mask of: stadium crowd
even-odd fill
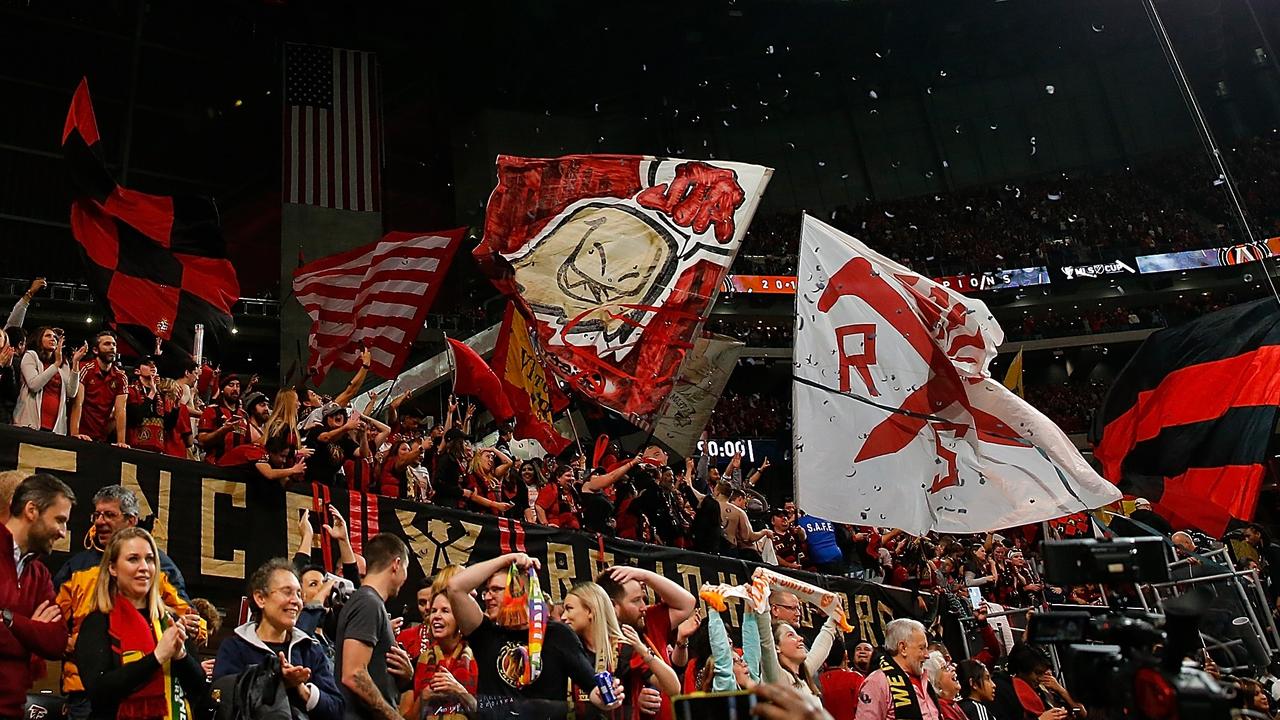
[[[870,244],[875,249],[917,271],[938,276],[1005,268],[1071,265],[1111,261],[1119,257],[1228,245],[1234,216],[1222,193],[1210,191],[1219,183],[1203,162],[1186,154],[1177,154],[1109,173],[1074,177],[1060,176],[1019,185],[1009,184],[910,199],[871,202],[853,207],[841,206],[822,219]],[[1274,197],[1280,174],[1280,140],[1272,137],[1255,139],[1231,150],[1229,162],[1243,183],[1240,187],[1258,230],[1270,236],[1280,233],[1280,210]],[[735,267],[737,272],[774,275],[794,272],[800,223],[798,213],[783,212],[758,215],[753,221]]]
[[[31,655],[64,660],[62,686],[72,718],[169,717],[183,701],[196,716],[208,712],[210,682],[222,681],[225,696],[274,672],[284,691],[270,701],[319,717],[559,717],[572,707],[575,717],[613,714],[666,716],[672,696],[693,690],[750,688],[789,717],[889,718],[888,684],[908,677],[925,717],[1063,720],[1078,706],[1040,649],[1016,642],[1021,622],[992,618],[1051,605],[1134,602],[1122,588],[1052,586],[1039,575],[1039,528],[1017,528],[981,536],[909,536],[893,528],[844,525],[809,515],[788,500],[775,507],[755,487],[771,467],[768,458],[749,469],[738,455],[719,468],[705,455],[676,464],[656,445],[628,458],[615,444],[589,460],[573,445],[556,457],[518,459],[505,426],[490,446],[475,442],[476,405],[451,400],[443,421],[430,426],[407,394],[389,399],[360,394],[364,368],[338,396],[328,399],[302,384],[266,397],[254,379],[145,357],[129,375],[120,366],[114,334],[102,332],[68,354],[65,333],[54,327],[20,333],[27,295],[18,304],[0,350],[0,376],[14,387],[13,423],[91,441],[166,453],[236,469],[249,482],[277,490],[310,483],[426,502],[506,518],[888,584],[916,592],[915,617],[889,622],[879,651],[872,638],[841,635],[828,623],[808,641],[796,626],[807,600],[780,590],[734,643],[711,603],[705,607],[675,582],[634,568],[615,568],[581,583],[549,611],[540,675],[525,683],[519,663],[529,656],[529,616],[512,610],[533,592],[522,578],[537,560],[514,554],[443,571],[418,593],[422,624],[392,628],[384,607],[405,581],[408,560],[403,540],[387,534],[373,538],[355,556],[342,517],[332,510],[321,530],[340,544],[339,568],[313,562],[310,519],[299,521],[299,556],[266,564],[248,578],[254,620],[237,628],[202,665],[195,658],[222,620],[217,609],[186,595],[181,572],[140,528],[137,498],[118,485],[104,488],[93,497],[94,547],[67,560],[54,578],[34,559],[64,535],[73,493],[53,476],[11,474],[8,532],[15,553],[0,553],[0,573],[12,556],[15,596],[0,617],[9,630],[0,658],[11,670],[0,683],[0,718],[18,715]],[[731,431],[722,418],[785,420],[791,414],[762,396],[729,395],[712,428]],[[1256,526],[1228,542],[1235,556],[1271,575],[1270,544]],[[947,619],[965,619],[978,653],[956,665],[942,639]],[[1161,528],[1178,547],[1211,541],[1165,526]],[[645,606],[643,589],[656,593],[658,605]],[[1066,400],[1042,398],[1051,413]],[[598,685],[596,675],[607,670],[614,679]]]

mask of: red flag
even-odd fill
[[[552,427],[552,414],[567,408],[568,401],[543,363],[540,354],[534,346],[525,320],[512,303],[508,303],[491,362],[492,368],[500,380],[515,417],[514,436],[518,439],[534,439],[551,454],[557,455],[571,442]]]
[[[293,292],[312,319],[308,368],[318,383],[333,365],[352,372],[359,367],[362,346],[371,349],[371,371],[389,379],[398,374],[438,292],[466,228],[434,233],[391,232],[376,242],[312,262],[294,271]]]
[[[473,253],[502,291],[518,303],[552,370],[579,393],[643,426],[649,425],[674,383],[685,353],[700,330],[721,280],[728,270],[772,171],[758,166],[718,161],[695,161],[635,156],[571,156],[555,159],[502,157],[498,158],[498,184],[488,204],[484,239]]]
[[[193,325],[204,324],[208,349],[215,350],[229,339],[232,321],[231,307],[240,297],[235,268],[227,258],[217,207],[211,198],[191,195],[150,195],[118,185],[103,161],[101,142],[86,81],[82,79],[73,97],[64,126],[62,147],[75,188],[70,217],[71,229],[85,261],[89,283],[98,299],[106,305],[112,323],[138,352],[153,352],[156,340],[172,341],[189,353],[193,348]]]
[[[455,366],[454,393],[460,395],[470,395],[476,397],[490,412],[499,423],[512,419],[513,413],[509,402],[503,391],[502,383],[485,362],[483,358],[466,344],[451,338],[446,338],[453,352]]]

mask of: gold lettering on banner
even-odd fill
[[[591,562],[591,567],[589,570],[589,575],[592,579],[601,571],[616,564],[615,555],[607,550],[602,553],[598,546],[587,549]]]
[[[167,552],[169,495],[171,476],[168,471],[159,470],[159,483],[160,489],[157,507],[153,509],[137,478],[138,467],[132,463],[121,462],[120,484],[134,493],[138,500],[140,508],[140,520],[155,516],[151,533],[159,549]]]
[[[232,506],[236,508],[246,508],[246,486],[242,483],[214,478],[201,478],[202,487],[201,556],[201,574],[227,578],[245,579],[245,550],[237,548],[233,550],[231,560],[216,557],[216,496],[223,495],[230,497]]]
[[[703,581],[700,568],[695,565],[677,562],[676,571],[680,582],[696,599],[699,595]]]
[[[51,470],[77,473],[77,453],[73,451],[24,443],[19,444],[17,470],[31,475],[40,470]],[[53,547],[53,552],[71,552],[71,537],[69,532],[66,536],[56,541]],[[77,498],[80,503],[88,502],[86,498]]]
[[[414,523],[418,513],[410,510],[398,509],[396,511],[404,536],[408,540],[410,548],[425,576],[430,577],[443,567],[450,564],[465,565],[469,563],[472,551],[481,531],[481,525],[463,521],[455,522],[433,518],[428,520],[426,532],[421,531]],[[463,534],[458,534],[459,528]]]
[[[547,556],[545,565],[549,579],[549,591],[552,602],[561,602],[569,590],[577,580],[573,546],[567,544],[547,541]]]
[[[879,637],[875,624],[876,618],[873,613],[872,600],[869,596],[860,595],[853,598],[853,608],[857,621],[858,635],[860,640],[874,643],[875,638]]]
[[[311,510],[314,502],[310,496],[300,493],[286,493],[286,501],[284,529],[285,535],[285,545],[289,548],[294,548],[296,543],[300,540],[299,527],[301,509]],[[322,531],[313,537],[312,548],[316,547],[327,538],[318,537],[326,534]],[[299,549],[304,552],[310,552],[311,548]],[[325,518],[326,523],[329,518]]]
[[[17,470],[31,475],[39,470],[57,470],[69,472],[77,472],[77,453],[73,451],[24,443],[20,443],[18,453]]]
[[[880,634],[883,635],[883,628],[896,617],[892,609],[882,601],[876,601],[876,605],[879,623]]]

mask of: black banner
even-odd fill
[[[83,549],[91,527],[92,495],[102,486],[119,483],[135,491],[142,505],[143,525],[149,525],[157,542],[183,572],[190,596],[208,598],[234,620],[248,573],[271,557],[290,556],[297,550],[299,509],[314,504],[310,488],[286,492],[236,470],[6,426],[0,429],[0,469],[49,472],[65,480],[77,495],[68,536],[47,561],[53,571],[72,553]],[[510,521],[413,502],[335,491],[330,499],[349,521],[353,534],[371,535],[374,530],[399,534],[411,547],[410,577],[399,598],[388,603],[390,612],[414,608],[413,597],[422,580],[449,563],[468,564],[519,549],[543,560],[542,583],[554,603],[560,601],[573,583],[591,578],[610,564],[632,564],[672,578],[695,594],[702,583],[746,583],[755,565],[734,559]],[[894,617],[909,615],[916,601],[909,591],[848,579],[788,571],[793,576],[844,595],[857,636],[881,640],[884,625]],[[803,624],[810,627],[824,619],[806,606]],[[738,626],[740,606],[731,602],[727,621]]]

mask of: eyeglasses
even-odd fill
[[[122,518],[124,516],[120,513],[115,511],[93,511],[90,517],[91,521],[95,521],[101,518],[110,521],[114,521]]]
[[[300,598],[302,597],[302,593],[300,589],[292,588],[287,586],[283,586],[269,592],[268,595],[278,594],[285,599]]]
[[[499,586],[497,587],[489,587],[483,588],[480,592],[481,597],[494,594],[501,594],[505,589],[505,587]]]
[[[776,609],[783,609],[792,612],[799,612],[801,606],[797,605],[793,606],[789,605],[784,605],[777,604],[770,606]]]

